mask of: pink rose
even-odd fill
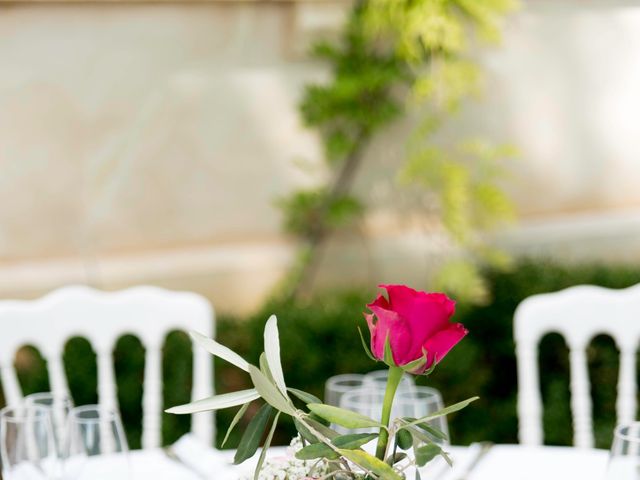
[[[377,359],[384,360],[385,341],[388,336],[394,363],[398,366],[403,366],[426,355],[426,362],[410,373],[422,374],[435,363],[440,362],[446,355],[468,332],[462,324],[448,322],[455,310],[455,303],[444,294],[420,292],[403,285],[379,285],[387,290],[389,300],[380,295],[367,306],[373,313],[365,315],[370,332],[372,353]]]

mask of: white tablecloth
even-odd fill
[[[423,480],[458,480],[463,477],[468,480],[603,480],[609,454],[606,450],[580,449],[565,447],[525,447],[514,445],[495,445],[466,477],[468,466],[479,450],[477,445],[469,447],[451,447],[447,449],[455,463],[452,469],[440,457],[433,461],[421,472]],[[171,449],[181,460],[172,459],[161,449],[132,451],[129,455],[131,474],[130,480],[234,480],[247,477],[251,478],[258,455],[238,467],[232,464],[234,451],[221,451],[206,447],[190,436],[185,436]],[[128,480],[123,478],[116,478],[103,463],[112,463],[113,458],[99,457],[91,460],[92,467],[88,473],[90,480]],[[13,479],[30,480],[42,480],[44,475],[29,465],[23,465],[14,472]],[[287,453],[284,447],[270,449],[269,456],[282,456]],[[413,480],[413,475],[408,475],[409,480]]]
[[[589,449],[578,449],[567,447],[525,447],[517,445],[495,445],[473,470],[467,480],[603,480],[609,453],[605,450]],[[235,480],[242,475],[250,475],[256,458],[237,466],[232,466],[233,452],[208,449],[189,438],[176,445],[175,449],[185,461],[200,471],[200,475],[193,473],[177,462],[169,458],[160,450],[151,450],[130,452],[134,475],[133,480],[201,480],[205,478],[212,480]],[[454,467],[450,468],[442,461],[434,461],[422,475],[423,480],[434,478],[441,480],[457,480],[464,471],[477,450],[463,447],[450,447],[449,450],[454,461]],[[270,455],[284,455],[284,447],[270,449]]]
[[[469,480],[603,480],[608,459],[608,451],[592,449],[579,449],[568,447],[525,447],[517,445],[495,445],[477,465],[468,477]],[[452,447],[450,452],[455,464],[446,475],[437,478],[440,480],[457,480],[472,460],[473,453],[470,448]],[[428,475],[422,475],[424,480],[428,479]],[[432,466],[430,471],[435,473]]]

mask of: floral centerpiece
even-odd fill
[[[241,406],[231,423],[223,444],[253,401],[262,399],[264,403],[248,424],[235,455],[235,463],[242,463],[256,453],[264,433],[268,431],[256,468],[254,478],[258,479],[280,415],[290,415],[300,436],[292,443],[295,458],[282,469],[296,469],[296,478],[367,478],[385,480],[402,480],[408,468],[414,466],[421,467],[439,455],[451,462],[440,443],[447,437],[428,423],[434,419],[462,409],[478,397],[473,397],[421,418],[390,418],[394,397],[403,374],[429,375],[450,350],[468,333],[462,324],[449,322],[455,311],[455,303],[444,294],[420,292],[402,285],[381,285],[386,289],[388,298],[380,295],[368,305],[369,313],[364,314],[370,335],[369,343],[360,335],[367,355],[373,360],[385,363],[389,369],[381,417],[376,419],[345,409],[325,404],[312,394],[286,386],[281,363],[277,319],[273,314],[266,323],[264,334],[264,351],[260,357],[258,366],[249,363],[230,349],[196,332],[190,332],[194,341],[214,355],[231,363],[249,374],[255,388],[215,396],[172,408],[167,412],[182,414]],[[350,429],[375,429],[375,433],[360,433],[340,434],[331,428],[332,423]],[[374,455],[361,448],[375,439],[377,443]],[[412,453],[398,452],[398,448]],[[274,463],[267,466],[273,470]]]

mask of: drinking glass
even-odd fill
[[[401,417],[420,418],[434,413],[444,408],[441,394],[438,390],[430,387],[414,386],[410,389],[400,389],[396,394],[391,411],[391,420]],[[381,417],[385,391],[378,387],[364,384],[365,386],[351,390],[343,394],[339,406],[364,415],[378,421]],[[438,429],[448,437],[448,425],[445,417],[439,417],[428,422],[430,426]],[[339,428],[336,430],[343,433],[368,432],[375,432],[375,428],[351,430]],[[442,440],[426,432],[425,432],[435,443],[447,443]]]
[[[331,377],[326,381],[325,388],[325,403],[334,406],[339,406],[341,398],[348,391],[361,387],[364,382],[364,375],[358,374],[344,374]]]
[[[24,479],[46,479],[57,478],[61,471],[55,444],[52,421],[49,409],[39,406],[26,407],[22,406],[13,407],[9,406],[0,411],[0,459],[2,463],[2,475],[5,480]]]
[[[382,391],[386,390],[386,387],[388,379],[389,370],[376,370],[368,373],[364,375],[364,380],[363,384],[366,386],[371,386],[382,390]],[[410,391],[415,388],[415,384],[410,375],[405,373],[402,378],[398,386],[398,392]]]
[[[623,424],[616,427],[614,431],[614,437],[611,449],[610,456],[605,477],[606,480],[636,480],[640,479],[640,421],[627,424]]]
[[[339,406],[346,409],[359,413],[375,420],[379,421],[381,417],[383,402],[385,393],[384,389],[381,389],[376,386],[369,385],[358,388],[352,389],[342,395]],[[342,427],[336,429],[342,433],[354,433],[375,432],[378,428],[346,429]]]
[[[49,409],[53,425],[53,430],[56,447],[59,456],[62,455],[62,450],[66,440],[65,438],[67,430],[67,421],[69,413],[74,406],[68,395],[62,394],[55,394],[51,392],[40,392],[32,394],[26,396],[24,400],[27,408],[35,406],[40,406]]]
[[[119,414],[115,411],[98,405],[88,405],[72,409],[69,415],[68,428],[68,436],[66,444],[65,478],[72,480],[88,480],[111,479],[126,480],[130,474],[127,443]]]
[[[398,392],[394,401],[394,406],[391,413],[397,417],[402,417],[421,418],[432,414],[444,408],[443,400],[439,391],[431,387],[417,386],[410,390],[406,390]],[[448,438],[448,424],[445,416],[442,416],[427,422],[430,426],[439,430]],[[424,433],[438,443],[449,443],[428,433]]]

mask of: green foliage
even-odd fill
[[[300,108],[303,119],[308,126],[319,129],[325,140],[327,159],[331,161],[337,161],[347,156],[361,146],[362,137],[367,137],[399,115],[402,110],[402,103],[393,97],[390,91],[399,81],[407,78],[406,67],[393,52],[386,53],[376,51],[365,31],[363,1],[355,6],[340,42],[335,45],[324,43],[315,46],[314,53],[316,57],[329,63],[333,74],[333,80],[326,84],[314,84],[307,86]],[[331,145],[342,145],[334,151]]]
[[[372,427],[379,427],[382,425],[377,421],[366,416],[350,410],[330,405],[322,404],[309,404],[308,407],[310,411],[329,422],[337,424],[349,429],[354,429]]]
[[[400,115],[403,103],[390,94],[391,89],[406,75],[406,68],[393,53],[380,54],[375,51],[366,36],[363,26],[363,7],[357,4],[338,44],[318,43],[312,52],[315,57],[329,63],[334,79],[327,84],[311,84],[306,87],[300,106],[301,117],[307,126],[318,130],[322,137],[328,166],[338,172],[358,156],[369,138],[378,130]],[[334,183],[321,188],[296,191],[278,202],[285,214],[285,229],[305,240],[316,238],[325,231],[349,226],[363,211],[362,203],[348,193],[348,185],[341,185],[340,175],[336,173]]]
[[[516,1],[509,0],[369,0],[368,19],[368,26],[375,33],[381,32],[392,37],[391,44],[399,56],[408,63],[419,66],[433,59],[443,57],[453,57],[465,55],[476,36],[485,41],[495,42],[500,39],[500,29],[503,16],[516,7]]]
[[[118,403],[121,409],[122,422],[128,425],[127,434],[128,442],[131,448],[141,448],[140,440],[142,432],[142,404],[144,372],[144,348],[139,339],[132,335],[125,335],[117,341],[114,352],[114,367],[118,397]]]
[[[306,125],[317,130],[323,139],[327,166],[332,172],[330,183],[320,188],[296,191],[279,203],[285,214],[285,229],[306,242],[301,251],[301,260],[292,271],[288,283],[297,292],[301,282],[307,291],[312,284],[317,250],[331,232],[349,226],[364,213],[364,202],[349,193],[351,183],[361,165],[363,151],[371,137],[409,110],[418,110],[420,119],[414,132],[408,135],[407,161],[397,176],[406,183],[418,184],[428,195],[431,213],[437,211],[446,234],[466,255],[454,260],[456,267],[445,267],[435,281],[460,297],[477,301],[487,300],[487,291],[478,264],[499,265],[493,262],[495,255],[487,255],[477,231],[497,226],[514,217],[511,203],[498,185],[501,161],[514,155],[506,146],[495,147],[483,140],[457,140],[454,145],[441,145],[433,136],[469,96],[481,92],[481,75],[469,52],[478,40],[498,41],[501,19],[516,6],[513,0],[360,0],[355,3],[340,40],[334,44],[320,43],[313,50],[314,56],[328,64],[332,74],[329,83],[307,85],[299,110]]]
[[[353,218],[363,212],[363,207],[359,200],[352,196],[346,194],[332,197],[324,187],[318,189],[297,191],[286,198],[281,199],[278,203],[285,213],[286,222],[285,227],[288,232],[304,238],[309,238],[316,234],[316,230],[322,222],[333,229],[349,225]]]
[[[446,262],[435,277],[433,288],[444,290],[459,298],[479,302],[487,301],[489,290],[481,273],[481,265],[503,268],[509,265],[507,257],[503,253],[487,247],[478,232],[494,229],[516,218],[513,207],[505,192],[495,183],[505,179],[506,173],[503,163],[504,159],[515,156],[514,148],[504,145],[495,147],[480,139],[468,140],[453,148],[447,148],[428,143],[416,137],[410,145],[409,157],[400,175],[402,182],[420,184],[435,196],[436,207],[440,214],[441,222],[449,237],[465,254],[454,257]]]
[[[163,410],[172,406],[184,404],[190,401],[192,381],[192,351],[191,340],[185,332],[174,331],[167,336],[162,355],[163,376],[165,380],[163,384]],[[172,415],[163,412],[162,419],[162,439],[165,444],[173,443],[183,434],[190,430],[190,420],[188,416]],[[123,351],[123,364],[129,364],[135,362],[135,353]]]
[[[36,348],[32,346],[25,346],[18,351],[16,364],[18,381],[25,394],[35,393],[41,391],[49,391],[49,381],[46,372],[46,363],[44,359]]]
[[[502,162],[504,158],[514,157],[516,153],[513,148],[506,145],[495,147],[480,139],[466,141],[449,152],[435,146],[415,147],[401,174],[401,179],[406,182],[421,183],[429,191],[437,193],[443,223],[452,238],[461,245],[472,246],[476,240],[472,236],[475,231],[491,229],[514,217],[513,207],[507,196],[494,182],[504,180],[507,174]]]
[[[236,452],[234,458],[234,464],[239,464],[252,457],[258,449],[260,441],[264,433],[273,409],[270,405],[265,403],[252,418],[244,432],[242,439]]]
[[[416,455],[416,461],[417,465],[421,467],[425,465],[434,458],[441,453],[442,449],[437,445],[433,443],[431,443],[415,449]]]
[[[472,299],[477,302],[484,301],[487,299],[487,287],[485,279],[476,263],[465,258],[461,258],[448,261],[440,269],[437,276],[431,285],[435,291],[441,291],[452,292],[449,294],[456,298]]]
[[[377,438],[377,434],[357,433],[338,436],[333,439],[331,443],[338,448],[355,449],[359,448]],[[309,460],[319,458],[324,458],[335,459],[339,457],[330,447],[322,443],[315,443],[302,448],[300,451],[296,452],[296,458],[303,460]]]

